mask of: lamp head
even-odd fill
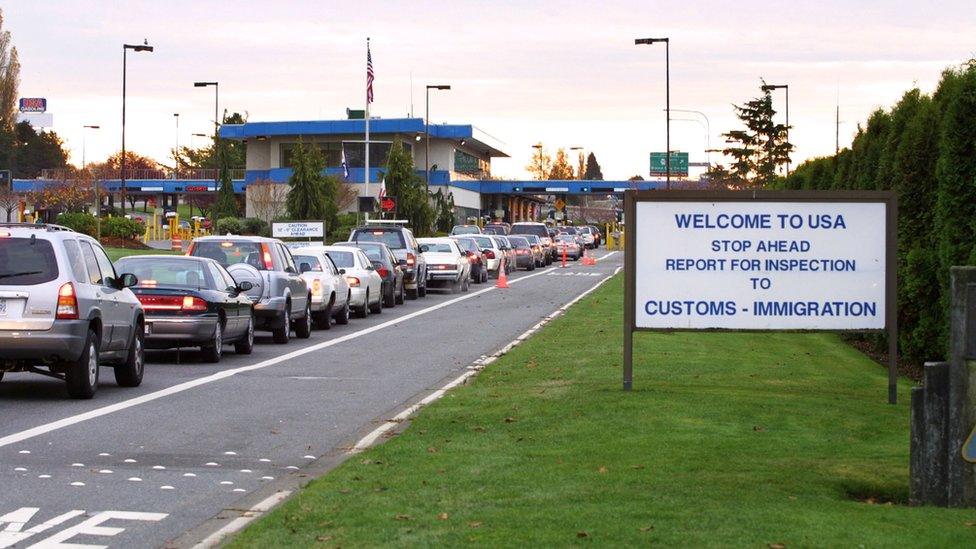
[[[426,85],[427,89],[446,90],[450,90],[452,86],[448,85]]]
[[[635,39],[635,45],[639,45],[652,44],[662,42],[669,42],[669,38],[665,37],[666,38],[643,38]]]

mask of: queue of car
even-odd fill
[[[328,330],[334,324],[347,324],[352,313],[361,318],[427,295],[429,287],[457,293],[519,268],[531,270],[551,264],[561,246],[577,259],[584,248],[599,242],[596,228],[577,234],[560,230],[554,241],[542,223],[491,224],[484,233],[477,225],[457,226],[449,237],[416,238],[402,222],[374,222],[352,230],[348,241],[328,246],[284,242],[273,238],[231,235],[194,238],[185,256],[161,255],[127,256],[114,263],[96,239],[57,225],[0,223],[0,381],[6,372],[31,372],[63,380],[71,398],[92,398],[97,391],[101,367],[112,367],[118,384],[129,388],[142,384],[146,350],[196,348],[205,362],[220,362],[226,345],[233,345],[237,354],[252,354],[256,331],[269,331],[275,344],[287,344],[292,336],[309,339],[313,327]]]

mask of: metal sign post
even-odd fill
[[[629,190],[625,192],[625,289],[623,386],[626,391],[633,387],[633,332],[638,331],[774,331],[887,332],[889,344],[888,398],[893,405],[897,400],[897,378],[897,203],[894,193],[886,191],[841,192],[823,191],[676,191],[669,193]]]

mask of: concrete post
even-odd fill
[[[952,267],[950,273],[951,282],[949,362],[926,363],[924,369],[924,386],[913,388],[911,407],[910,500],[914,504],[923,504],[956,507],[976,507],[976,465],[963,459],[961,448],[976,424],[976,267]]]

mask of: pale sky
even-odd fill
[[[431,122],[471,123],[501,141],[512,158],[493,161],[494,175],[522,179],[535,142],[541,141],[549,148],[580,146],[596,153],[607,179],[623,179],[638,173],[647,178],[648,152],[665,150],[664,45],[634,46],[634,38],[668,36],[671,40],[671,107],[702,111],[710,120],[712,148],[722,148],[721,133],[737,127],[731,106],[757,96],[760,79],[790,86],[791,139],[798,147],[793,163],[834,151],[834,111],[838,93],[841,112],[840,143],[845,146],[873,108],[890,106],[911,86],[932,92],[943,69],[976,56],[976,13],[971,0],[950,0],[933,4],[915,1],[782,1],[638,2],[461,0],[398,2],[201,0],[129,1],[6,0],[2,7],[22,64],[21,96],[46,97],[58,131],[72,151],[72,161],[80,164],[84,124],[101,125],[87,137],[87,160],[100,160],[121,147],[121,44],[148,41],[157,51],[128,55],[127,148],[171,164],[167,157],[177,138],[173,113],[180,113],[179,142],[204,144],[190,134],[212,132],[213,88],[194,89],[194,80],[219,80],[221,110],[247,111],[252,121],[330,119],[345,117],[345,107],[364,107],[366,37],[370,36],[376,77],[373,116],[401,117],[411,112],[411,73],[414,115],[424,116],[424,84],[451,84],[452,91],[431,93]],[[706,131],[699,115],[672,112],[672,148],[690,152],[692,162],[705,160]],[[777,93],[774,104],[784,107],[782,91]]]

